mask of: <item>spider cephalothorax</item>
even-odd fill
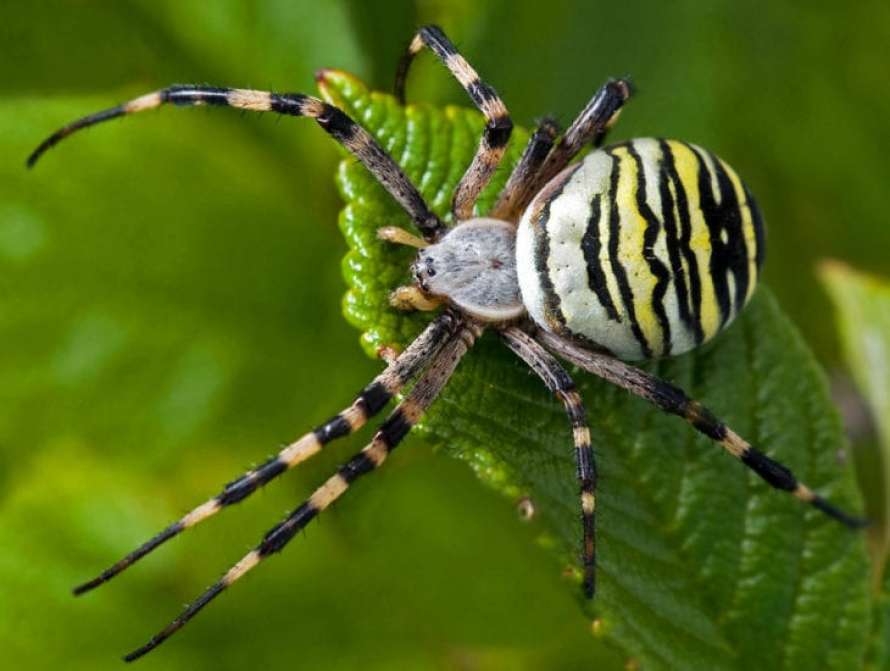
[[[503,322],[518,318],[525,313],[516,272],[515,227],[509,222],[486,218],[479,218],[459,223],[436,243],[421,250],[412,268],[419,288],[428,295],[445,300],[474,318],[486,323]]]
[[[74,592],[80,594],[102,584],[172,537],[246,497],[288,469],[315,455],[329,442],[358,430],[410,384],[415,382],[362,451],[352,457],[309,498],[265,535],[261,542],[155,637],[124,659],[135,660],[169,637],[221,592],[270,555],[280,551],[305,526],[347,490],[353,481],[378,468],[427,410],[483,329],[491,329],[536,373],[564,406],[573,431],[581,512],[583,590],[591,598],[595,589],[596,470],[584,404],[556,355],[688,421],[767,482],[851,527],[861,524],[800,483],[789,469],[757,450],[682,390],[624,362],[683,353],[715,336],[742,310],[753,292],[764,254],[763,227],[756,203],[733,170],[714,155],[693,145],[669,140],[637,139],[599,149],[631,91],[626,81],[607,81],[562,135],[552,120],[541,121],[490,213],[473,218],[474,204],[502,158],[513,127],[504,103],[463,58],[439,28],[426,26],[416,34],[398,68],[396,90],[401,102],[410,61],[426,45],[445,63],[487,120],[477,152],[455,190],[452,209],[455,225],[449,229],[428,207],[418,191],[374,138],[337,107],[303,94],[198,86],[172,86],[73,122],[47,138],[28,159],[29,167],[48,149],[74,131],[109,119],[168,104],[197,105],[207,104],[311,118],[358,159],[406,211],[422,238],[399,228],[379,229],[380,238],[420,249],[412,266],[413,284],[394,290],[392,301],[398,307],[440,311],[427,327],[370,382],[344,410],[287,446],[274,457],[230,482],[218,493]],[[596,149],[579,162],[571,161],[591,143]]]

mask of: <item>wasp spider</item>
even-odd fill
[[[245,498],[282,473],[318,453],[329,442],[357,431],[414,380],[414,384],[361,452],[352,457],[312,495],[266,534],[260,543],[150,641],[124,658],[131,662],[159,645],[238,579],[285,546],[304,527],[345,492],[354,481],[381,466],[439,394],[463,356],[485,329],[493,329],[507,346],[534,371],[563,405],[573,430],[581,513],[583,592],[591,598],[595,590],[595,522],[597,473],[584,406],[571,378],[554,354],[686,420],[767,482],[852,528],[862,525],[798,481],[789,469],[756,449],[680,389],[624,362],[676,355],[701,345],[731,323],[752,295],[764,256],[764,227],[757,205],[735,172],[719,158],[697,146],[672,140],[636,139],[599,149],[631,93],[628,82],[617,78],[604,84],[563,134],[549,118],[539,124],[489,216],[473,217],[473,205],[502,158],[513,126],[505,104],[479,76],[439,28],[428,25],[415,35],[397,69],[396,93],[403,103],[405,80],[413,58],[426,46],[443,62],[487,120],[476,154],[455,190],[452,207],[455,225],[448,228],[427,206],[418,191],[376,141],[340,109],[308,95],[203,86],[172,86],[78,120],[49,136],[28,159],[29,166],[57,142],[76,131],[107,120],[165,105],[213,105],[311,118],[362,162],[407,212],[422,238],[399,228],[380,229],[381,238],[419,249],[413,268],[414,284],[395,290],[392,303],[400,308],[442,311],[399,356],[388,356],[388,366],[340,413],[284,448],[279,454],[245,474],[96,577],[73,590],[79,595],[99,586],[177,534]],[[580,161],[570,162],[590,143],[597,148]]]

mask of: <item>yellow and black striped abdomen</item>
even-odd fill
[[[637,139],[595,151],[554,178],[535,198],[522,216],[517,236],[517,273],[524,303],[532,319],[547,330],[601,347],[626,360],[643,359],[679,354],[704,343],[729,324],[751,297],[765,253],[763,224],[756,203],[733,169],[714,155],[694,145],[672,140]]]

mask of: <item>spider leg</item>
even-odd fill
[[[417,227],[427,239],[434,239],[444,228],[442,222],[429,209],[418,191],[394,161],[369,133],[338,108],[313,97],[298,93],[276,93],[258,90],[190,85],[177,85],[146,94],[130,101],[79,119],[63,127],[44,140],[27,159],[27,166],[31,168],[45,152],[63,139],[77,131],[114,118],[171,104],[186,106],[208,105],[228,107],[257,112],[270,111],[285,115],[313,118],[325,131],[357,157],[411,217]]]
[[[431,323],[392,363],[358,394],[350,406],[289,445],[264,463],[227,484],[219,494],[201,504],[91,580],[76,587],[73,594],[80,595],[95,588],[111,579],[170,539],[210,517],[226,507],[239,502],[284,472],[318,453],[327,443],[355,432],[383,409],[391,398],[427,364],[442,347],[457,325],[457,317],[447,310]]]
[[[486,127],[473,160],[461,179],[456,189],[452,205],[453,214],[458,221],[471,218],[477,197],[490,179],[502,157],[511,134],[513,125],[506,106],[491,86],[481,80],[476,72],[438,26],[423,26],[416,34],[399,63],[396,76],[395,91],[397,97],[404,105],[405,97],[405,84],[409,68],[415,56],[426,46],[443,62],[465,90],[477,108],[486,116]]]
[[[595,494],[597,479],[596,465],[585,411],[582,400],[575,388],[574,382],[559,362],[537,342],[533,338],[517,327],[510,327],[503,330],[500,335],[510,349],[522,359],[542,380],[547,387],[563,404],[572,426],[580,494],[583,537],[582,551],[583,577],[583,590],[586,598],[593,598],[595,591],[596,553],[595,518]]]
[[[447,382],[460,360],[481,332],[481,327],[466,322],[451,337],[405,399],[396,408],[383,423],[368,445],[348,461],[304,502],[267,533],[259,544],[239,561],[166,627],[151,638],[149,642],[124,657],[128,663],[142,656],[156,647],[183,626],[212,600],[266,558],[282,550],[297,533],[345,492],[355,480],[379,467],[417,422]]]
[[[553,119],[545,118],[540,123],[530,139],[520,159],[510,176],[489,216],[506,221],[515,221],[535,195],[533,190],[538,173],[553,145],[559,130],[557,123]]]
[[[611,356],[586,350],[547,332],[541,331],[538,337],[543,344],[563,358],[594,374],[647,400],[663,411],[680,416],[700,432],[716,442],[774,488],[788,492],[803,502],[811,505],[830,517],[851,528],[861,528],[868,524],[866,520],[855,517],[837,508],[797,479],[789,468],[771,458],[748,443],[699,402],[689,398],[683,390],[671,384]]]
[[[568,164],[588,142],[601,143],[607,131],[617,120],[623,106],[632,93],[630,85],[626,80],[616,79],[609,81],[598,90],[550,153],[539,172],[531,192],[536,193]]]

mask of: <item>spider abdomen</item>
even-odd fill
[[[523,302],[533,320],[548,331],[606,349],[620,358],[632,360],[681,354],[705,342],[729,324],[751,297],[764,256],[764,230],[757,204],[732,168],[715,156],[697,146],[672,140],[636,139],[592,152],[582,161],[571,166],[551,180],[524,211],[517,234],[517,271]]]

